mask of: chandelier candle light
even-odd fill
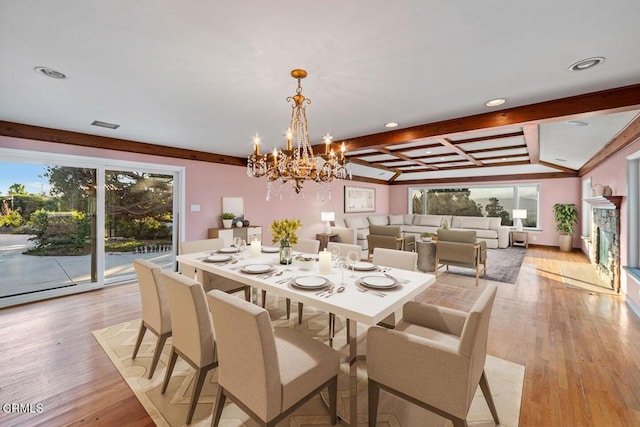
[[[286,148],[278,150],[274,149],[269,159],[269,155],[260,153],[259,146],[261,141],[258,133],[254,137],[254,152],[248,156],[247,167],[247,175],[251,177],[261,177],[266,176],[271,181],[279,180],[285,183],[290,180],[294,180],[294,188],[297,194],[301,192],[304,181],[313,181],[321,183],[331,182],[335,179],[351,179],[351,172],[347,170],[348,162],[345,158],[346,147],[342,142],[339,155],[334,152],[331,143],[332,138],[328,133],[324,136],[325,150],[324,154],[316,156],[313,151],[310,141],[306,113],[306,104],[310,104],[311,100],[302,95],[301,80],[307,76],[307,72],[302,69],[291,70],[291,76],[297,80],[298,84],[295,95],[287,98],[287,102],[292,102],[292,111],[289,129],[286,134]]]

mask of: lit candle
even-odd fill
[[[287,131],[286,135],[287,143],[287,150],[292,150],[292,131],[290,127]]]
[[[325,147],[325,154],[329,154],[329,151],[332,138],[328,132],[324,137]]]
[[[340,160],[344,160],[344,156],[346,149],[346,147],[344,141],[341,145],[341,155]]]
[[[259,145],[260,141],[257,133],[253,138],[254,151],[254,155],[258,156],[259,154]]]
[[[273,159],[275,165],[277,162],[277,151],[274,147],[273,154]]]
[[[331,253],[324,249],[323,251],[319,253],[319,272],[322,274],[327,274],[331,273]]]
[[[260,257],[261,253],[261,242],[257,239],[251,242],[251,244],[250,253],[252,257],[256,258]]]

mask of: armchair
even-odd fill
[[[483,275],[486,275],[486,241],[477,242],[475,231],[463,231],[457,230],[439,229],[437,234],[435,264],[435,275],[438,275],[439,266],[443,264],[447,266],[452,265],[462,267],[474,268],[476,271],[476,279],[475,283],[478,287],[480,269],[480,264],[483,264]]]
[[[383,389],[410,402],[451,420],[455,427],[467,427],[466,417],[479,384],[495,422],[499,425],[499,419],[484,370],[490,316],[497,291],[496,284],[490,283],[468,313],[424,303],[410,302],[403,307],[403,319],[393,330],[375,326],[368,330],[366,339],[369,401],[369,426],[376,426],[379,390]]]
[[[398,250],[413,251],[415,248],[415,235],[402,235],[402,226],[388,226],[370,225],[369,230],[369,234],[367,237],[368,242],[369,258],[376,247]]]

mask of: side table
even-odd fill
[[[327,247],[328,242],[337,242],[338,240],[338,234],[336,233],[319,233],[317,234],[316,235],[316,240],[319,240],[320,242],[319,250],[322,251]]]
[[[435,269],[435,265],[436,243],[433,241],[427,242],[416,240],[415,244],[416,246],[416,251],[418,254],[417,267],[419,271],[426,272],[433,272]]]
[[[513,246],[522,246],[526,248],[528,248],[528,233],[524,231],[511,231],[510,234],[510,245]]]

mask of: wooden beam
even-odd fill
[[[435,178],[415,180],[409,180],[395,181],[389,185],[403,185],[444,184],[497,181],[515,181],[528,180],[526,181],[545,179],[576,177],[576,175],[563,172],[551,172],[549,173],[521,174],[498,175],[492,176],[455,177],[453,178]]]
[[[473,154],[489,152],[502,151],[521,148],[526,148],[526,144],[522,144],[518,145],[512,145],[500,147],[485,148],[483,149],[467,150],[466,152],[473,155]]]
[[[634,142],[640,137],[640,115],[639,115],[594,156],[578,171],[579,176],[583,176],[594,169],[607,159]]]
[[[455,145],[476,142],[481,142],[490,140],[494,140],[510,138],[517,137],[521,137],[525,134],[521,131],[515,132],[503,134],[493,135],[463,139],[452,141],[451,139],[450,142]]]
[[[0,134],[5,136],[86,147],[128,152],[133,153],[154,155],[166,157],[209,162],[240,166],[246,166],[246,159],[232,156],[153,144],[79,133],[16,123],[0,121]]]
[[[562,166],[541,160],[539,163],[541,165],[552,168],[569,173],[578,174],[577,170]]]
[[[528,124],[523,126],[523,131],[526,144],[529,155],[530,163],[535,164],[539,163],[540,159],[540,150],[539,127],[537,124]]]
[[[480,167],[484,165],[472,156],[468,154],[460,148],[452,144],[451,142],[444,138],[437,138],[436,140],[446,147],[457,153],[469,161]]]
[[[433,169],[437,169],[438,168],[431,165],[405,155],[401,153],[393,153],[393,155],[403,160],[407,161],[411,161],[420,165]],[[384,148],[380,148],[379,150],[384,153],[387,154],[392,154],[390,151]]]
[[[559,119],[567,120],[624,111],[628,111],[640,108],[640,84],[628,86],[548,101],[496,111],[420,125],[407,128],[389,131],[352,138],[338,142],[344,142],[348,151],[373,147],[390,146],[424,138],[444,137],[463,132],[485,129],[505,127],[532,122],[547,122]],[[324,149],[324,144],[319,144],[313,148]]]

